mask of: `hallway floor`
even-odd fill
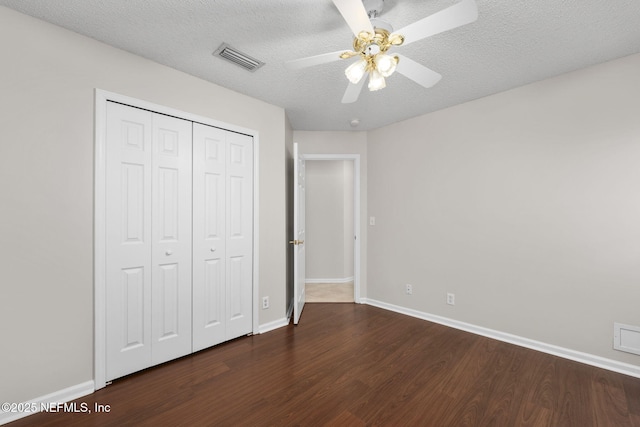
[[[347,302],[354,303],[354,285],[352,281],[347,283],[309,283],[305,284],[305,299],[307,303]]]

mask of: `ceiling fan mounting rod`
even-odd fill
[[[371,19],[377,18],[381,13],[384,7],[384,0],[362,0],[364,6],[368,16],[370,20]]]

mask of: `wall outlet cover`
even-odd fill
[[[455,294],[451,293],[447,293],[447,297],[446,301],[448,305],[455,305]]]

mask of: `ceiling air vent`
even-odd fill
[[[241,52],[225,43],[222,43],[218,48],[213,54],[214,56],[218,56],[229,61],[234,63],[247,70],[252,72],[256,70],[265,64],[265,63],[256,59],[251,57],[245,53]]]

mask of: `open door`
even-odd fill
[[[305,162],[300,155],[298,144],[294,143],[293,151],[294,163],[294,178],[293,182],[294,204],[294,212],[293,216],[294,226],[294,234],[293,239],[289,243],[294,245],[294,275],[293,279],[294,283],[294,324],[298,325],[305,302],[305,248],[304,244],[305,236]]]

